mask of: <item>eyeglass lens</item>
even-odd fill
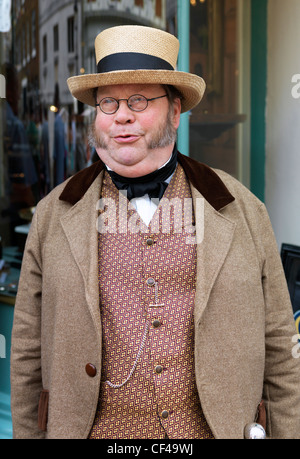
[[[117,111],[119,106],[119,100],[120,102],[122,100],[126,100],[129,108],[135,111],[141,111],[145,110],[148,104],[147,100],[144,96],[140,95],[134,95],[127,99],[123,99],[117,100],[113,98],[109,97],[107,97],[101,100],[99,104],[100,108],[104,113],[111,114]]]
[[[163,97],[167,97],[165,95],[150,99],[148,99],[144,96],[138,94],[134,94],[128,99],[121,99],[117,100],[111,97],[106,97],[101,100],[97,105],[100,107],[101,111],[107,114],[114,114],[118,110],[119,106],[119,102],[123,100],[126,101],[129,108],[134,111],[142,111],[146,109],[148,105],[148,101],[151,101]]]

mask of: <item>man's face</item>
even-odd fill
[[[119,108],[116,113],[109,115],[104,113],[97,107],[97,113],[92,131],[93,139],[98,155],[105,164],[114,171],[123,176],[130,177],[139,177],[150,173],[157,169],[167,161],[171,155],[176,138],[176,131],[179,126],[181,105],[179,99],[175,100],[173,109],[171,109],[167,96],[148,102],[148,108],[141,112],[132,111],[128,106],[126,101],[119,101]],[[127,99],[131,96],[137,94],[142,95],[149,99],[167,94],[161,85],[117,85],[98,88],[97,102],[106,97],[112,97],[116,99]]]

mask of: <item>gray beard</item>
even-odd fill
[[[176,141],[177,135],[177,130],[173,127],[171,119],[172,111],[173,110],[169,110],[165,124],[158,129],[158,130],[148,142],[147,145],[148,149],[152,150],[153,149],[163,148],[168,146]],[[91,148],[99,149],[108,150],[108,146],[105,140],[101,134],[101,132],[96,132],[95,126],[95,122],[89,126],[88,137],[89,144]]]

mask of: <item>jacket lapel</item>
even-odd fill
[[[65,234],[69,243],[71,252],[80,271],[84,282],[86,299],[95,322],[99,327],[99,298],[98,275],[98,233],[96,229],[98,214],[96,206],[100,196],[103,173],[100,173],[80,200],[74,205],[69,210],[60,220]]]
[[[195,217],[196,229],[201,236],[197,243],[197,266],[196,283],[195,306],[194,314],[195,316],[195,325],[198,324],[205,309],[212,289],[215,281],[223,265],[231,245],[236,225],[214,209],[203,197],[195,187],[191,185],[192,194],[195,212]]]

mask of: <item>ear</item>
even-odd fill
[[[181,100],[178,98],[176,98],[173,103],[173,110],[174,114],[173,115],[173,125],[175,129],[178,129],[180,121],[181,107]]]

